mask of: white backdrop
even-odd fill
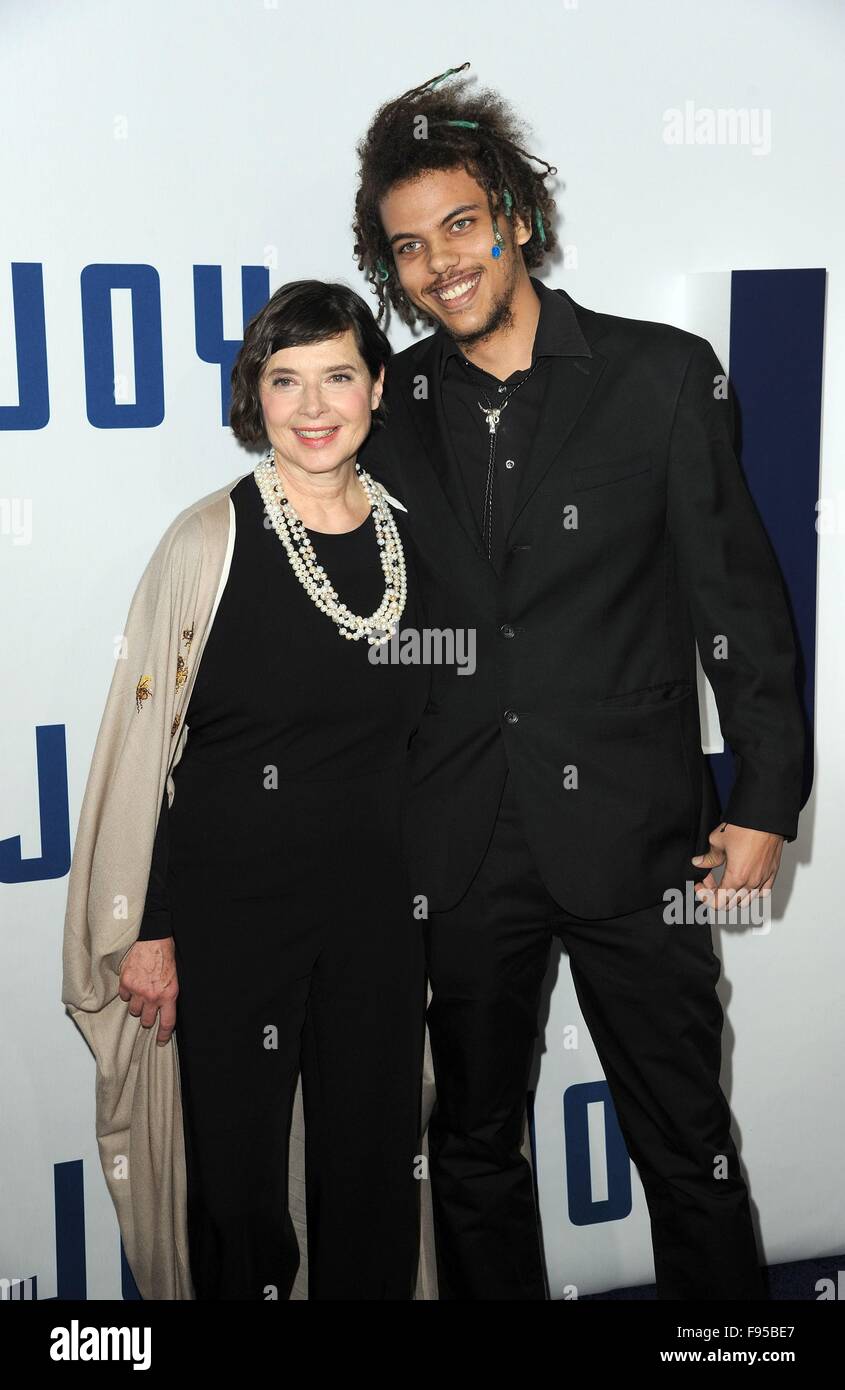
[[[343,280],[365,293],[352,256],[353,146],[379,102],[469,58],[478,83],[502,89],[534,129],[528,148],[556,164],[567,261],[541,273],[589,308],[679,324],[710,335],[686,300],[690,275],[735,269],[823,266],[829,270],[821,492],[842,502],[845,340],[841,87],[844,14],[835,2],[790,3],[579,0],[579,4],[427,3],[423,8],[327,3],[318,8],[259,0],[76,0],[0,0],[0,253],[0,407],[18,404],[11,265],[42,266],[51,411],[43,428],[0,432],[0,559],[3,601],[0,841],[20,835],[22,856],[37,862],[26,882],[0,884],[3,1027],[0,1278],[37,1278],[40,1299],[58,1293],[54,1166],[82,1160],[88,1298],[120,1297],[118,1232],[94,1138],[94,1061],[60,1003],[62,927],[67,876],[42,877],[35,729],[55,725],[65,729],[71,838],[130,596],[161,534],[179,509],[251,466],[221,421],[220,370],[197,356],[193,268],[221,267],[225,338],[242,337],[241,266],[270,266],[270,290],[300,276]],[[845,505],[838,530],[820,537],[816,787],[777,882],[771,933],[713,932],[725,968],[719,989],[726,1009],[723,1084],[731,1103],[767,1263],[845,1249],[845,1213],[841,1199],[843,934],[838,912],[843,764],[841,608]],[[558,960],[539,1057],[536,1105],[540,1196],[553,1298],[652,1280],[647,1208],[634,1171],[632,1211],[623,1219],[575,1227],[568,1218],[562,1096],[569,1086],[603,1076],[573,998],[566,956]],[[80,280],[84,267],[105,262],[153,267],[160,281],[165,414],[153,427],[99,428],[87,416]],[[768,151],[727,145],[669,149],[663,138],[663,113],[692,99],[699,106],[766,108],[772,121]],[[131,328],[124,291],[114,295],[115,371],[134,400]],[[580,1048],[564,1048],[564,1029],[580,1024]],[[601,1146],[594,1151],[594,1196],[601,1198]],[[391,334],[396,350],[411,340],[400,325]],[[15,533],[28,504],[32,534]]]

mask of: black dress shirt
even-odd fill
[[[499,571],[517,492],[544,399],[551,356],[590,353],[570,303],[533,276],[530,281],[540,301],[540,312],[532,352],[532,368],[514,372],[503,381],[471,362],[443,328],[436,331],[440,341],[439,378],[451,468],[457,470],[469,498],[482,541],[482,519],[490,446],[490,429],[478,402],[497,407],[510,396],[497,425],[492,520],[493,543],[491,561]]]

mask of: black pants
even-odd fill
[[[419,1240],[419,1185],[413,1162],[419,1151],[420,1086],[426,991],[421,923],[412,921],[407,885],[396,877],[396,866],[375,860],[367,875],[339,885],[335,909],[315,916],[313,905],[245,899],[227,904],[186,893],[174,903],[174,933],[179,986],[176,1033],[182,1091],[188,1189],[188,1230],[191,1271],[198,1300],[287,1299],[299,1266],[299,1251],[288,1208],[288,1146],[292,1106],[301,1059],[306,1136],[309,1299],[412,1299]],[[326,902],[316,882],[314,901]],[[366,877],[368,899],[359,887]]]
[[[432,1000],[427,1013],[438,1100],[428,1128],[440,1299],[526,1300],[547,1298],[530,1167],[520,1153],[527,1085],[535,1041],[541,986],[547,968],[552,934],[558,932],[568,952],[576,995],[604,1070],[628,1153],[640,1173],[650,1213],[658,1297],[662,1299],[764,1299],[747,1194],[730,1132],[731,1112],[719,1084],[723,1013],[715,988],[721,965],[712,948],[710,925],[669,925],[663,921],[664,903],[605,921],[576,918],[559,907],[545,889],[524,839],[509,777],[491,842],[478,873],[462,901],[450,912],[432,913],[425,929]],[[721,1154],[727,1175],[716,1176]]]

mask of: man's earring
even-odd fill
[[[376,267],[379,277],[382,281],[386,281],[389,277],[389,272],[382,258],[378,258],[376,262]]]
[[[501,233],[496,222],[494,222],[494,230],[495,242],[491,249],[491,257],[498,258],[501,256],[504,243]]]

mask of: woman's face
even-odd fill
[[[384,369],[374,381],[358,349],[353,331],[349,328],[342,335],[316,343],[281,349],[268,358],[259,380],[259,395],[267,435],[279,461],[310,475],[327,473],[352,463],[371,428],[373,410],[377,408],[382,394]]]

